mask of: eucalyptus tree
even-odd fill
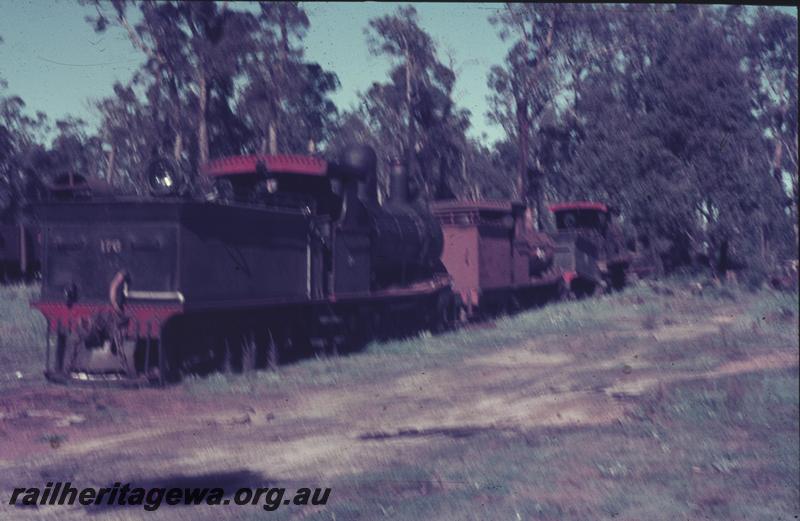
[[[776,184],[786,195],[784,203],[775,205],[788,213],[794,223],[794,246],[795,256],[798,246],[798,118],[798,89],[797,18],[773,9],[759,8],[754,17],[749,17],[739,9],[729,8],[730,14],[726,28],[737,32],[730,37],[744,39],[745,66],[749,72],[748,76],[753,96],[754,110],[766,134],[771,154],[771,172]],[[791,252],[784,252],[787,257]]]
[[[245,70],[247,81],[242,91],[238,112],[254,133],[258,151],[276,153],[280,149],[292,148],[289,137],[294,122],[289,115],[290,98],[303,88],[305,74],[301,42],[309,27],[309,21],[305,10],[296,2],[259,2],[258,31],[253,35],[257,44],[245,58]]]
[[[46,150],[42,144],[50,128],[47,116],[41,112],[37,112],[32,116],[28,114],[25,103],[20,96],[8,94],[4,92],[7,87],[6,81],[0,78],[0,222],[14,218],[19,210],[27,201],[35,199],[41,184],[42,173],[35,168],[36,162]]]
[[[493,68],[489,77],[491,118],[505,129],[507,137],[498,149],[504,163],[517,165],[517,195],[530,193],[523,183],[537,178],[523,174],[545,172],[546,186],[532,192],[564,198],[601,198],[621,207],[628,224],[635,224],[639,234],[663,258],[673,264],[687,263],[700,252],[720,270],[747,264],[753,274],[786,254],[788,217],[796,215],[797,130],[796,85],[796,20],[771,10],[658,5],[627,5],[563,6],[523,6],[512,4],[492,19],[511,44],[504,63]]]
[[[255,44],[252,35],[257,27],[255,18],[251,13],[229,9],[227,3],[207,2],[170,2],[114,0],[107,2],[95,0],[88,2],[95,7],[95,15],[86,17],[96,32],[105,32],[111,25],[123,29],[133,46],[145,54],[146,60],[141,70],[134,78],[134,84],[144,89],[147,102],[165,113],[168,129],[162,129],[171,135],[173,157],[177,162],[187,157],[193,165],[209,160],[209,102],[213,97],[233,95],[228,83],[240,72],[243,62],[242,58]]]
[[[452,98],[456,75],[452,68],[441,61],[431,36],[420,27],[416,9],[412,6],[401,6],[392,14],[372,19],[365,31],[370,52],[375,55],[388,57],[392,64],[387,82],[375,82],[361,97],[361,110],[386,150],[397,158],[402,157],[412,176],[418,180],[421,190],[429,197],[444,197],[450,195],[447,178],[460,169],[460,159],[463,155],[466,144],[465,132],[469,125],[469,113],[457,107]]]
[[[503,126],[509,139],[517,142],[517,156],[515,192],[518,197],[530,203],[527,207],[534,209],[539,228],[543,226],[543,195],[546,183],[544,168],[540,161],[542,148],[546,144],[532,136],[548,109],[552,111],[561,78],[557,65],[556,52],[564,39],[561,33],[571,21],[563,4],[529,4],[507,3],[504,8],[490,18],[490,22],[498,28],[501,39],[512,43],[502,65],[496,65],[491,68],[488,83],[493,92],[489,99],[490,105],[489,118],[493,121]],[[530,225],[534,216],[529,209],[526,215]]]

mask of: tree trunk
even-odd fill
[[[412,84],[412,69],[413,65],[409,50],[406,46],[405,57],[406,60],[405,67],[406,107],[408,120],[406,157],[407,167],[407,173],[409,180],[413,177],[415,170],[415,143],[416,139],[415,132],[415,126],[413,110]]]
[[[466,158],[466,154],[462,152],[460,159],[461,159],[460,163],[461,169],[461,182],[466,183],[468,183],[466,164],[467,160]]]
[[[174,75],[171,80],[168,81],[167,87],[170,94],[171,107],[170,112],[170,124],[175,133],[175,140],[173,148],[173,157],[176,162],[180,160],[183,153],[183,138],[181,132],[181,111],[178,93],[174,78]]]
[[[268,134],[269,146],[269,153],[273,155],[278,153],[277,136],[277,130],[274,119],[269,124]]]
[[[115,143],[111,143],[111,148],[108,155],[108,163],[106,175],[106,179],[109,184],[114,185],[113,181],[115,167],[116,147]]]
[[[176,162],[180,160],[183,152],[183,142],[181,133],[177,130],[173,150],[173,157]]]
[[[544,230],[543,207],[544,209],[544,176],[541,170],[537,167],[535,175],[535,179],[532,184],[533,190],[533,204],[535,211],[535,219],[536,229],[540,231]]]
[[[198,135],[199,157],[199,163],[204,164],[208,162],[209,158],[209,148],[207,122],[207,82],[205,74],[200,73],[198,85],[199,94]]]
[[[434,196],[435,200],[450,199],[451,195],[447,178],[448,167],[446,165],[446,160],[444,156],[440,156],[438,162],[438,184]]]
[[[548,63],[548,59],[554,40],[555,19],[558,14],[554,14],[547,22],[548,28],[543,47],[537,54],[537,60],[532,70],[526,72],[524,76],[525,92],[520,93],[516,100],[517,104],[517,120],[519,139],[519,168],[517,186],[519,195],[526,204],[525,219],[525,226],[529,229],[534,228],[534,218],[527,186],[528,148],[530,121],[528,114],[528,96],[532,96],[535,91],[533,82],[542,72]],[[524,29],[524,23],[522,23],[523,34],[525,34],[524,43],[527,55],[528,45],[528,37]],[[536,222],[541,221],[538,214],[541,208],[537,208]],[[530,35],[534,35],[534,28],[532,23]]]
[[[661,278],[664,276],[665,270],[663,262],[661,257],[655,246],[655,241],[652,235],[649,242],[649,253],[654,266],[654,272],[657,278]]]
[[[773,175],[780,188],[781,192],[785,192],[783,180],[783,141],[781,135],[781,125],[786,121],[786,117],[789,107],[788,100],[784,100],[786,88],[786,70],[782,69],[781,80],[779,85],[778,100],[780,104],[780,116],[779,125],[773,129],[774,136],[776,143],[772,160],[773,168]],[[797,195],[796,172],[793,178],[793,203],[791,204],[790,213],[794,223],[793,227],[796,250],[800,244],[800,235],[798,231],[797,218]],[[788,154],[788,158],[792,158],[791,151],[787,144]]]
[[[524,201],[527,196],[527,184],[526,180],[528,157],[528,106],[527,101],[523,98],[517,100],[516,105],[517,126],[518,140],[518,164],[517,189],[518,196]]]
[[[528,107],[527,100],[523,98],[519,98],[516,103],[518,143],[518,168],[516,184],[516,189],[519,199],[526,205],[524,217],[526,230],[530,230],[534,229],[534,218],[529,196],[529,188],[527,180],[528,152]]]

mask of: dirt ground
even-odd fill
[[[5,519],[142,519],[380,519],[384,518],[503,519],[798,519],[797,400],[787,389],[798,384],[798,347],[795,338],[756,330],[759,324],[737,329],[746,313],[742,302],[722,302],[701,309],[675,310],[655,325],[641,322],[643,310],[610,312],[604,327],[520,334],[492,349],[468,349],[427,360],[417,352],[375,358],[361,353],[340,360],[311,361],[315,378],[303,363],[284,368],[279,376],[260,375],[219,378],[223,385],[195,382],[162,389],[129,390],[72,388],[43,384],[7,389],[0,400],[0,518]],[[333,487],[328,506],[288,506],[269,513],[257,506],[163,506],[153,513],[137,507],[12,507],[7,504],[11,490],[61,480],[84,486],[108,486],[116,481],[144,486],[225,486],[227,492],[242,486]],[[525,332],[524,317],[500,321],[493,327]],[[452,344],[472,333],[467,331],[427,340],[437,345]],[[223,386],[229,381],[248,384],[234,393]],[[405,356],[417,358],[413,365],[392,362]],[[253,378],[266,378],[270,384],[249,385]],[[369,370],[376,362],[382,364],[378,376]],[[476,334],[491,336],[493,332],[475,328]],[[750,411],[767,409],[764,419]]]

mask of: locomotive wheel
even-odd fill
[[[626,283],[626,273],[624,269],[613,269],[610,274],[610,286],[613,290],[617,291],[621,291],[624,287]]]
[[[193,375],[204,376],[214,371],[225,371],[230,368],[230,351],[224,331],[211,329],[207,324],[202,324],[197,320],[178,322],[167,327],[161,338],[162,345],[157,347],[156,356],[163,352],[162,358],[157,360],[155,373],[158,378],[167,381],[178,381],[187,376]]]
[[[377,314],[373,313],[367,308],[359,308],[348,315],[346,332],[347,340],[346,348],[348,352],[361,350],[372,340],[377,329]]]
[[[594,283],[580,280],[581,279],[577,279],[572,282],[570,289],[571,289],[570,293],[574,295],[574,299],[580,300],[581,299],[592,296],[595,292],[598,285]]]
[[[55,352],[55,372],[62,373],[66,372],[65,369],[65,358],[67,351],[67,336],[63,333],[56,333]]]
[[[156,359],[150,363],[155,366],[151,372],[155,380],[161,383],[180,381],[189,372],[187,367],[184,364],[184,358],[180,349],[182,336],[177,330],[177,328],[173,327],[165,330],[160,339],[156,344]]]
[[[573,289],[571,284],[562,283],[559,287],[558,292],[558,299],[565,301],[573,301],[577,300],[577,295]]]
[[[435,321],[432,327],[433,333],[442,333],[453,329],[458,311],[458,307],[455,296],[450,294],[444,293],[439,296],[436,302],[435,317]]]

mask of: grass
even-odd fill
[[[54,449],[59,447],[67,441],[68,437],[62,434],[44,434],[39,440],[40,442],[49,444]]]
[[[14,284],[16,285],[0,286],[0,389],[18,386],[33,382],[41,383],[44,379],[41,375],[44,367],[45,349],[44,345],[46,322],[41,314],[30,308],[30,301],[38,297],[40,289],[38,285]]]
[[[363,351],[347,356],[331,358],[313,358],[281,368],[279,372],[260,371],[249,375],[230,375],[218,374],[205,378],[193,378],[188,381],[187,389],[196,394],[217,393],[248,394],[263,389],[285,386],[334,385],[341,382],[378,380],[389,374],[415,371],[421,368],[450,363],[468,356],[502,349],[541,335],[572,334],[576,331],[605,329],[603,315],[613,315],[611,307],[605,312],[594,309],[590,301],[571,303],[559,303],[537,310],[496,320],[491,327],[474,326],[435,336],[424,332],[412,338],[370,343]]]
[[[332,502],[322,511],[279,509],[269,515],[276,519],[418,519],[749,519],[795,519],[800,512],[800,454],[797,422],[800,417],[797,367],[675,381],[630,399],[624,416],[615,423],[592,428],[531,428],[525,431],[485,430],[464,437],[426,436],[414,461],[399,459],[390,440],[369,440],[362,443],[387,445],[385,464],[381,468],[335,476],[331,482],[308,485],[333,487]],[[242,375],[216,375],[184,381],[184,389],[198,395],[246,395],[273,390],[290,393],[314,387],[370,382],[452,363],[538,339],[558,351],[557,338],[596,343],[599,357],[631,342],[658,342],[653,359],[646,360],[655,371],[668,368],[700,373],[766,352],[798,352],[798,294],[710,287],[695,295],[688,280],[672,280],[652,286],[644,282],[621,293],[575,302],[562,302],[495,321],[493,327],[472,327],[437,336],[425,334],[409,339],[370,344],[363,352],[350,356],[304,360],[273,373],[265,371]],[[0,289],[0,354],[5,372],[41,367],[43,320],[26,306],[36,287],[13,286]],[[719,329],[700,336],[654,339],[673,326],[678,328],[724,310],[732,319],[719,325]],[[44,443],[64,441],[47,438]]]
[[[370,343],[363,351],[348,356],[309,359],[281,368],[279,372],[261,371],[244,375],[215,374],[204,378],[189,378],[184,384],[188,391],[195,394],[249,394],[263,390],[304,386],[326,386],[355,381],[375,381],[400,372],[413,372],[425,367],[441,366],[470,356],[502,349],[542,337],[574,337],[578,335],[600,335],[605,332],[620,332],[619,318],[625,316],[627,325],[621,328],[634,333],[641,328],[651,332],[666,324],[690,321],[694,317],[712,313],[721,305],[729,305],[740,300],[747,303],[743,314],[720,335],[712,335],[696,342],[680,343],[673,348],[695,350],[708,347],[732,350],[741,345],[768,346],[788,341],[797,330],[797,305],[790,302],[796,295],[765,290],[756,294],[734,290],[708,292],[701,296],[693,296],[688,289],[690,282],[681,279],[664,284],[672,288],[673,295],[665,295],[644,283],[622,292],[584,300],[559,302],[512,316],[500,317],[491,327],[475,326],[435,336],[424,332],[412,338]],[[774,318],[759,321],[757,332],[752,331],[754,322],[762,316]]]
[[[625,519],[793,519],[798,507],[797,391],[797,377],[791,370],[777,375],[749,376],[668,389],[666,396],[642,395],[640,408],[654,407],[658,410],[631,417],[602,431],[578,430],[552,433],[532,432],[512,434],[486,432],[469,438],[443,441],[431,440],[429,453],[411,463],[389,462],[384,470],[340,477],[330,484],[338,500],[324,511],[306,519],[446,519],[605,519],[620,516]],[[276,519],[290,519],[291,510],[275,511]],[[745,442],[736,440],[739,433],[746,433]],[[730,397],[743,395],[737,406]]]
[[[799,411],[797,367],[676,383],[638,397],[625,420],[600,430],[537,431],[520,433],[484,432],[462,439],[430,439],[428,453],[411,463],[389,460],[384,470],[342,476],[329,485],[338,494],[336,504],[303,519],[565,519],[795,519],[800,511],[797,424]],[[736,308],[735,320],[720,326],[720,331],[696,338],[663,341],[659,347],[668,354],[684,356],[680,362],[688,370],[709,370],[730,359],[768,350],[797,350],[797,295],[764,290],[756,293],[729,289],[693,295],[681,284],[674,283],[672,296],[641,286],[621,294],[586,301],[561,303],[497,321],[496,329],[459,331],[448,335],[371,345],[365,354],[345,361],[319,360],[298,363],[292,378],[347,378],[355,369],[352,363],[380,371],[379,363],[409,363],[428,355],[441,362],[507,346],[536,335],[598,335],[608,329],[607,318],[628,316],[631,329],[659,330],[663,325],[687,323],[698,316],[707,316],[727,306]],[[291,510],[274,512],[277,519],[290,519]]]

